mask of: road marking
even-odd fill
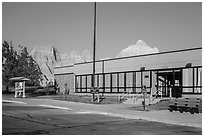
[[[15,103],[23,104],[27,104],[28,103],[18,101],[8,100],[2,100],[2,102]]]
[[[109,115],[107,112],[93,111],[79,111],[75,113],[84,114],[96,114]]]
[[[39,106],[51,108],[61,109],[66,110],[72,110],[72,109],[65,107],[54,106],[48,105],[37,105]]]

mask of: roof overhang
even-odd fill
[[[9,81],[21,82],[22,81],[29,81],[30,79],[23,77],[12,77],[14,78],[10,78]]]

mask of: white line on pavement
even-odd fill
[[[65,107],[54,106],[48,105],[37,105],[39,106],[46,107],[59,109],[68,110],[72,110],[72,109]]]
[[[23,104],[27,104],[28,103],[18,101],[8,100],[2,100],[2,102],[15,103]]]
[[[106,112],[94,111],[79,111],[75,113],[84,114],[97,114],[108,115],[110,114]]]

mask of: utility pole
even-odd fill
[[[92,84],[93,88],[95,88],[95,58],[96,44],[96,2],[94,2],[94,34],[93,47],[93,82],[92,80],[93,84],[92,82],[93,86]]]
[[[94,99],[95,85],[95,58],[96,44],[96,2],[94,2],[94,32],[93,47],[93,69],[92,82],[93,96],[93,101]]]

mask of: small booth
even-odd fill
[[[15,97],[14,95],[15,98],[23,96],[21,97],[25,98],[25,82],[29,80],[28,78],[22,77],[13,77],[15,78],[10,78],[9,81],[13,81],[15,84]]]

